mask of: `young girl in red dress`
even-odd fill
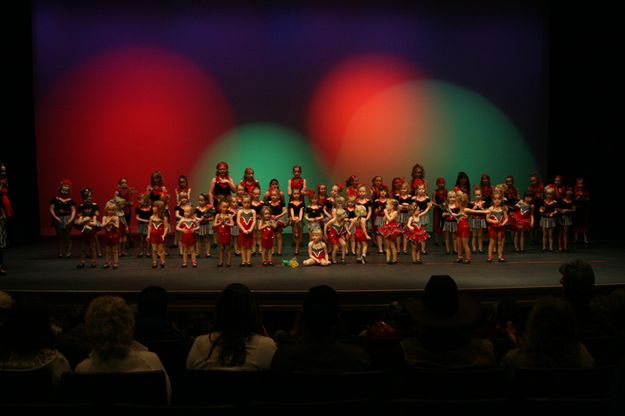
[[[425,172],[423,166],[418,163],[413,166],[411,174],[412,179],[411,184],[411,192],[414,196],[419,185],[424,185],[426,194],[427,194],[428,188],[427,180],[425,178]]]
[[[216,167],[216,175],[211,180],[209,186],[209,204],[212,206],[219,206],[216,204],[236,191],[236,186],[233,180],[229,175],[229,167],[227,163],[223,162],[219,162]]]
[[[117,269],[119,261],[120,224],[117,205],[113,200],[106,202],[105,209],[105,214],[102,220],[102,226],[104,230],[104,263],[103,268],[108,268],[112,266],[113,269]]]
[[[243,178],[240,182],[240,184],[245,190],[248,195],[252,195],[254,188],[260,188],[259,182],[255,179],[254,175],[255,173],[253,169],[248,167],[244,170],[244,174]]]
[[[224,257],[226,257],[226,266],[231,267],[232,250],[231,252],[231,241],[232,237],[231,232],[231,228],[234,224],[232,215],[229,211],[229,205],[227,199],[223,199],[218,203],[219,211],[216,215],[213,224],[213,228],[217,237],[217,240],[219,248],[219,261],[216,267],[222,267],[224,264]]]
[[[182,268],[187,267],[189,254],[191,257],[192,267],[197,267],[197,255],[196,250],[197,238],[197,234],[199,227],[198,221],[195,219],[193,206],[187,204],[183,206],[183,215],[177,223],[176,229],[180,234],[180,245],[182,249]],[[181,202],[184,200],[181,197]]]
[[[292,170],[293,176],[288,182],[287,187],[287,194],[290,198],[294,190],[299,189],[301,194],[304,194],[307,190],[307,180],[301,177],[302,169],[300,165],[295,165]]]
[[[309,258],[302,262],[304,266],[318,265],[325,266],[331,265],[328,259],[327,245],[323,241],[323,233],[320,228],[314,226],[310,232],[311,240],[308,245],[308,252]]]
[[[356,246],[357,263],[365,264],[368,248],[368,240],[372,240],[367,231],[367,208],[363,205],[360,204],[355,206],[355,218],[352,219],[349,228],[349,232],[353,235]]]
[[[165,249],[164,251],[165,238],[168,227],[168,220],[165,214],[165,202],[160,200],[154,202],[152,205],[152,216],[150,217],[146,239],[151,244],[152,250],[152,267],[157,268],[157,255],[160,260],[161,269],[165,267]]]
[[[458,252],[458,256],[456,262],[467,264],[471,263],[471,251],[469,246],[470,229],[468,215],[485,215],[489,213],[489,210],[479,209],[472,209],[467,207],[469,202],[468,195],[460,191],[456,193],[457,212],[456,210],[453,214],[457,222],[456,241],[456,245]]]
[[[505,260],[503,256],[505,228],[509,220],[506,207],[504,203],[502,194],[495,192],[493,198],[493,205],[486,210],[486,220],[489,225],[488,231],[489,241],[487,262],[492,262],[493,258],[493,252],[496,243],[497,247],[498,262],[504,262]]]
[[[276,222],[272,217],[272,211],[267,205],[261,209],[261,218],[259,221],[259,230],[261,234],[261,258],[263,266],[273,266],[272,257],[274,245]]]
[[[384,210],[384,224],[378,229],[379,231],[385,239],[386,260],[387,264],[397,264],[397,237],[401,235],[402,231],[397,219],[399,212],[398,207],[399,205],[397,199],[389,199]]]
[[[347,242],[346,240],[349,236],[348,224],[346,220],[346,213],[343,208],[339,208],[334,211],[334,215],[324,226],[324,234],[325,238],[331,245],[331,252],[332,264],[337,264],[336,255],[339,247],[341,247],[341,264],[345,265],[345,259],[347,248]]]
[[[410,216],[406,224],[406,228],[404,234],[412,243],[411,255],[413,264],[422,264],[421,260],[422,246],[429,237],[429,235],[421,222],[423,218],[427,215],[427,212],[421,210],[418,204],[412,204],[409,208]],[[422,189],[425,185],[419,185]]]
[[[251,204],[251,198],[249,195],[245,195],[242,199],[242,208],[237,212],[236,223],[239,229],[238,239],[241,252],[241,267],[251,267],[251,261],[252,249],[254,242],[254,232],[256,228],[256,213]]]

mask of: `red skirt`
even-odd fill
[[[165,232],[164,226],[162,226],[157,229],[152,229],[150,233],[150,243],[153,244],[163,244],[164,242],[164,230]]]
[[[529,215],[524,216],[519,212],[513,212],[511,215],[511,224],[513,228],[519,231],[527,231],[531,229],[531,216]]]
[[[119,244],[120,237],[120,233],[118,229],[114,231],[109,231],[105,232],[104,239],[104,245],[107,246],[111,246],[109,247],[115,246]]]
[[[274,238],[275,234],[273,229],[271,228],[264,228],[262,231],[262,235],[261,244],[264,249],[272,249],[274,245]]]
[[[398,221],[393,220],[393,221],[383,225],[383,226],[378,229],[379,232],[384,238],[389,239],[394,238],[402,234],[402,230],[397,222]]]
[[[430,236],[425,229],[426,228],[417,228],[415,227],[412,231],[406,230],[405,233],[406,237],[415,243],[425,241],[426,239],[430,237]]]
[[[232,244],[231,243],[231,239],[232,235],[231,236],[230,226],[227,226],[222,223],[222,224],[217,227],[217,232],[218,236],[217,239],[219,244],[228,245]]]
[[[184,246],[188,248],[192,247],[196,244],[197,238],[196,233],[190,232],[185,232],[181,233],[181,241]]]
[[[253,246],[253,242],[254,238],[253,233],[246,234],[241,230],[239,233],[238,237],[238,241],[241,248],[242,247],[251,248]]]
[[[456,236],[460,238],[468,238],[470,235],[470,231],[469,222],[467,218],[463,217],[458,220],[457,227]]]
[[[500,226],[492,224],[489,224],[488,229],[488,237],[493,239],[497,238],[497,233],[500,232],[504,231],[504,226]]]
[[[363,230],[360,227],[356,229],[355,234],[355,241],[360,242],[366,242],[367,240],[367,239]]]

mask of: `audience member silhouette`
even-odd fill
[[[425,288],[422,302],[410,304],[411,312],[416,323],[415,336],[402,341],[401,344],[405,360],[408,365],[421,368],[450,368],[491,367],[495,365],[494,349],[491,340],[475,337],[474,332],[481,319],[481,306],[478,301],[471,297],[459,294],[456,283],[450,276],[444,275],[431,276]]]
[[[49,315],[44,304],[35,299],[23,299],[16,303],[13,308],[9,311],[6,322],[1,329],[0,338],[0,371],[39,372],[49,373],[51,385],[57,385],[63,372],[72,371],[64,355],[55,348],[54,336]]]
[[[336,336],[336,330],[339,323],[339,308],[338,295],[335,290],[325,284],[310,289],[305,299],[301,315],[302,333],[300,338],[294,343],[281,344],[273,358],[271,365],[272,370],[283,372],[304,371],[342,371],[346,372],[363,371],[370,368],[370,360],[367,354],[362,348],[339,341]]]
[[[260,323],[260,317],[255,297],[248,287],[240,283],[232,283],[222,291],[216,306],[216,319],[214,330],[207,334],[197,337],[187,357],[187,368],[204,370],[215,369],[242,370],[268,370],[273,356],[276,350],[275,342],[265,335]]]
[[[571,262],[563,264],[558,268],[561,275],[560,283],[562,284],[564,295],[572,306],[574,311],[576,322],[580,337],[587,337],[613,335],[608,318],[601,313],[598,309],[593,307],[592,303],[595,280],[594,270],[590,264],[580,260],[576,260]]]
[[[519,368],[589,368],[593,366],[593,358],[582,343],[580,343],[575,323],[575,317],[573,309],[568,301],[553,297],[546,297],[537,301],[531,309],[523,338],[520,346],[506,354],[502,360],[501,367],[507,370],[512,374]]]
[[[85,328],[87,336],[92,346],[92,350],[88,358],[79,363],[74,371],[78,373],[115,372],[164,371],[167,381],[168,396],[171,396],[171,387],[164,367],[159,358],[155,353],[148,351],[146,347],[134,340],[135,321],[133,312],[122,298],[113,296],[99,296],[89,304],[85,316]]]

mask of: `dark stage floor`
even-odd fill
[[[287,243],[284,257],[274,257],[275,267],[261,267],[259,256],[253,256],[254,267],[247,268],[237,267],[241,260],[233,255],[233,266],[229,268],[217,268],[216,248],[212,258],[201,258],[198,269],[182,268],[176,249],[171,248],[165,269],[152,269],[150,258],[122,257],[118,270],[102,269],[103,259],[98,259],[99,268],[76,269],[78,246],[74,247],[75,258],[61,259],[55,257],[55,240],[47,238],[27,246],[7,249],[5,253],[9,274],[0,278],[0,289],[12,291],[30,290],[41,291],[112,291],[117,292],[138,291],[149,285],[159,285],[171,291],[192,292],[219,291],[232,282],[243,282],[256,291],[281,292],[305,291],[317,284],[328,284],[341,291],[394,291],[422,289],[431,274],[448,274],[454,277],[462,289],[489,289],[534,288],[559,286],[558,265],[576,259],[581,259],[591,263],[595,269],[597,285],[625,284],[625,247],[620,243],[599,242],[588,245],[572,245],[569,253],[542,253],[537,246],[531,245],[526,253],[511,252],[510,244],[506,246],[506,263],[486,263],[486,254],[473,254],[473,264],[467,265],[454,263],[455,256],[443,254],[440,246],[429,245],[430,253],[423,257],[423,265],[413,265],[408,255],[400,255],[398,265],[386,265],[384,256],[378,254],[374,246],[366,265],[356,264],[354,256],[347,256],[347,265],[334,265],[327,267],[301,267],[293,269],[281,265],[281,259],[291,259],[293,249]],[[306,257],[299,254],[300,261]]]

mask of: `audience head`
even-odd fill
[[[34,353],[44,348],[51,348],[54,344],[54,338],[48,313],[46,306],[39,299],[22,299],[14,304],[12,309],[8,311],[6,323],[3,328],[3,337],[0,348],[11,353],[24,354]]]
[[[595,278],[594,272],[590,264],[580,260],[575,260],[561,265],[559,271],[562,275],[560,282],[563,286],[565,296],[575,307],[579,306],[588,305],[591,299]]]
[[[93,351],[101,358],[105,359],[119,357],[126,357],[134,340],[135,320],[132,312],[130,308],[121,297],[111,296],[100,296],[93,300],[88,307],[85,316],[85,328],[87,336],[91,342]]]
[[[338,323],[339,317],[339,310],[338,295],[334,289],[326,285],[320,285],[310,289],[304,301],[302,315],[302,319],[304,326],[308,333],[318,336],[323,335],[331,335]]]
[[[227,334],[246,337],[258,332],[260,324],[258,307],[254,295],[246,285],[239,283],[232,283],[225,288],[219,297],[216,307],[216,315],[215,330]]]
[[[167,318],[168,303],[167,293],[164,288],[157,286],[148,286],[140,292],[137,302],[137,311],[140,316],[144,318],[165,319]]]

